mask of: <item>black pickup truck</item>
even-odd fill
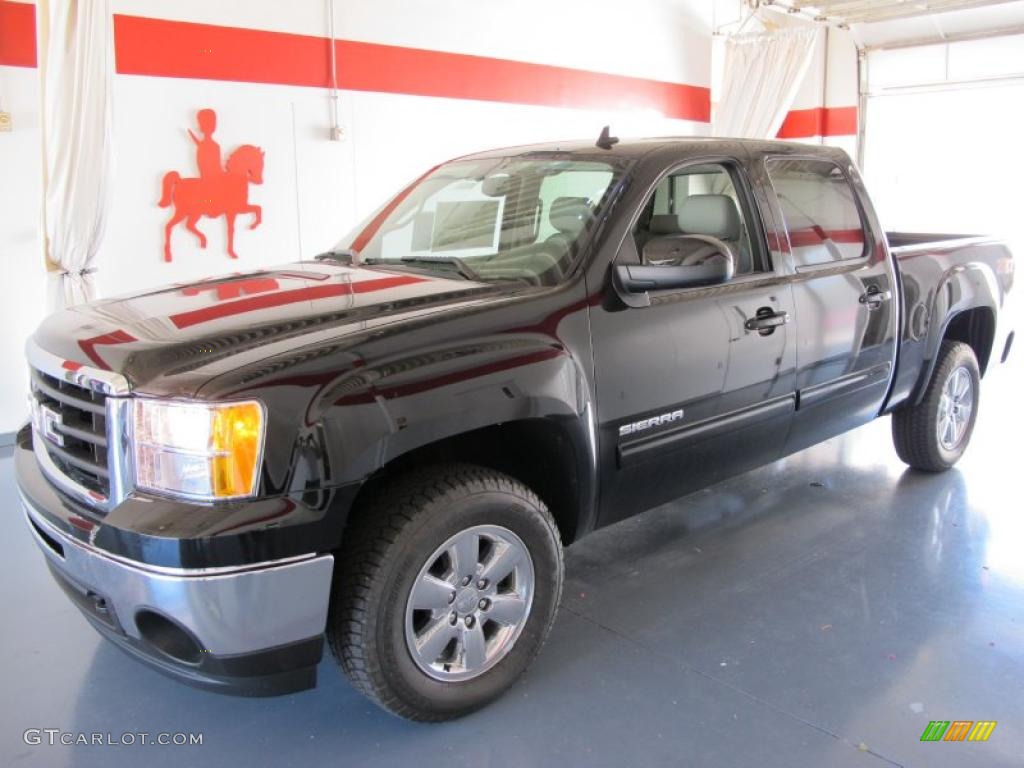
[[[28,342],[33,422],[18,434],[16,470],[27,522],[56,580],[97,629],[126,651],[169,674],[205,688],[252,695],[288,692],[314,686],[325,639],[353,684],[391,712],[419,720],[442,720],[476,709],[504,692],[538,652],[553,622],[563,583],[563,547],[592,531],[889,414],[899,457],[919,470],[944,471],[963,454],[978,414],[980,378],[1011,351],[1004,309],[1014,278],[1008,248],[987,238],[883,233],[856,169],[841,150],[784,143],[694,139],[657,139],[615,143],[604,135],[599,142],[522,147],[478,154],[439,165],[405,188],[318,260],[91,303],[49,317]]]

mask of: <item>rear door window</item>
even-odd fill
[[[865,255],[867,248],[864,222],[852,187],[846,175],[838,165],[828,160],[805,158],[769,158],[766,163],[768,174],[783,214],[796,267],[808,267],[861,258]]]

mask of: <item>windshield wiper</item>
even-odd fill
[[[444,272],[454,272],[466,280],[477,282],[523,282],[533,284],[527,276],[521,276],[486,279],[463,259],[458,257],[445,257],[407,256],[399,259],[372,257],[360,259],[356,251],[345,249],[328,250],[316,256],[315,260],[337,260],[351,265],[382,266],[396,268],[400,263],[421,268],[428,266],[444,265]]]
[[[402,262],[420,265],[437,264],[452,265],[455,269],[454,271],[465,279],[479,282],[483,281],[479,273],[467,264],[463,259],[456,257],[435,258],[429,257],[408,256],[400,258]]]
[[[436,267],[442,264],[445,272],[453,271],[450,267],[454,267],[455,273],[467,280],[479,282],[485,282],[479,273],[467,264],[463,259],[456,257],[446,257],[442,258],[419,256],[407,256],[399,259],[381,258],[368,258],[363,260],[363,264],[374,266],[397,266],[396,262],[422,268],[427,267]]]

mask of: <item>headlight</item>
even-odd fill
[[[135,483],[137,487],[204,500],[232,499],[255,495],[257,486],[265,431],[264,409],[261,403],[253,401],[220,404],[191,403],[138,399],[133,402],[132,442],[134,449]]]

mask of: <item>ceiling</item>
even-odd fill
[[[782,6],[787,11],[834,22],[848,24],[881,22],[952,11],[958,11],[1002,4],[1007,0],[766,0],[765,5]]]
[[[870,48],[972,39],[1024,32],[1024,0],[997,4],[871,23],[854,24],[852,28],[854,36],[859,45]]]
[[[858,44],[867,47],[886,47],[890,45],[923,44],[1004,34],[1021,33],[1024,29],[1024,0],[747,0],[774,11],[852,29]]]

